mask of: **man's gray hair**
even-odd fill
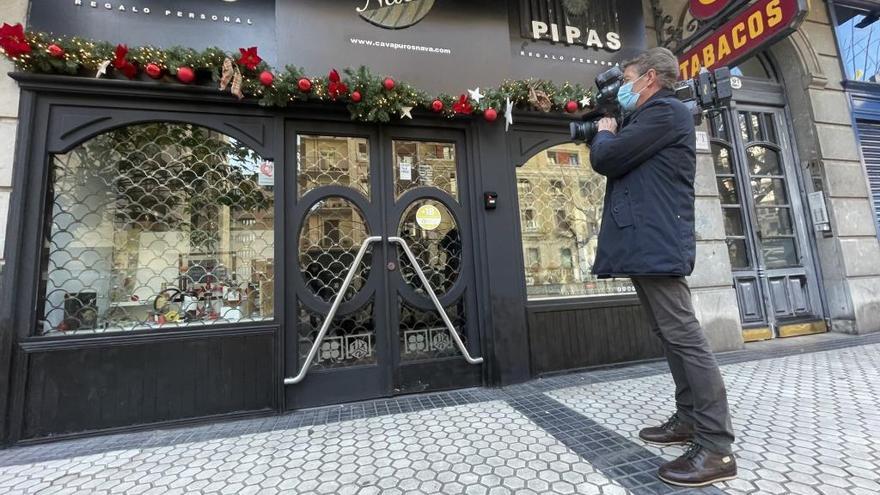
[[[648,50],[633,59],[627,61],[622,64],[625,69],[631,66],[635,66],[639,75],[644,75],[649,69],[654,69],[657,75],[658,80],[661,86],[668,89],[672,89],[679,76],[679,66],[678,61],[674,54],[668,49],[661,47],[656,47]]]

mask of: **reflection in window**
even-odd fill
[[[369,142],[363,138],[298,135],[297,139],[298,149],[298,193],[300,198],[315,188],[334,185],[348,187],[356,190],[368,198],[370,197],[369,170]]]
[[[747,77],[760,79],[771,80],[774,78],[759,56],[753,56],[746,60],[731,68],[731,75],[743,77]]]
[[[532,299],[541,298],[608,294],[634,291],[629,280],[596,279],[591,272],[597,246],[604,197],[605,179],[583,164],[588,163],[589,152],[585,145],[563,144],[534,155],[526,164],[517,170],[517,174],[524,261],[528,296]]]
[[[392,142],[393,148],[395,196],[399,197],[408,191],[421,187],[432,187],[440,189],[457,199],[456,156],[454,143],[423,142],[417,141],[395,141]]]
[[[734,159],[730,146],[726,139],[727,134],[724,130],[724,115],[718,113],[710,122],[710,129],[713,136],[712,149],[719,195],[722,206],[723,222],[730,261],[733,269],[745,269],[751,266],[747,241],[742,207],[737,188],[737,180],[735,172]]]
[[[771,149],[761,146],[751,146],[747,150],[749,170],[751,175],[774,175],[781,176],[782,174],[778,153]]]
[[[83,333],[182,326],[272,318],[273,314],[274,255],[273,166],[236,140],[207,129],[186,124],[150,123],[117,129],[95,137],[67,153],[52,156],[51,181],[47,207],[48,220],[42,268],[45,283],[40,301],[42,319],[38,334]]]
[[[835,31],[846,78],[852,80],[876,82],[880,81],[880,57],[878,57],[878,47],[880,47],[880,26],[877,22],[878,18],[874,13],[854,7],[834,3],[834,16],[836,20]]]

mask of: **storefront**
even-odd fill
[[[7,443],[262,414],[409,393],[520,382],[546,373],[659,357],[660,347],[647,328],[632,287],[626,280],[597,280],[590,275],[604,199],[604,179],[589,168],[589,148],[569,139],[568,123],[590,105],[589,94],[567,82],[589,87],[597,74],[664,38],[662,5],[643,16],[641,1],[508,1],[505,10],[490,0],[378,2],[166,0],[144,4],[66,0],[55,5],[32,2],[26,28],[109,41],[114,45],[64,45],[99,68],[65,76],[65,51],[43,42],[45,69],[12,74],[21,92],[6,247],[0,350],[11,365],[0,369],[0,408],[8,412],[0,437]],[[741,348],[744,340],[825,330],[870,331],[873,278],[832,269],[855,258],[835,247],[862,236],[840,217],[852,201],[825,163],[842,162],[826,144],[821,124],[790,83],[803,66],[789,67],[800,30],[737,61],[739,83],[732,108],[713,114],[701,140],[697,182],[697,269],[690,281],[697,311],[715,351]],[[807,194],[824,190],[829,204],[829,231],[817,230]],[[213,44],[237,55],[226,67],[224,54],[140,50],[161,40],[165,49],[175,44],[201,50]],[[278,71],[272,75],[246,67],[257,53]],[[196,60],[214,71],[181,71]],[[378,77],[342,70],[363,65]]]
[[[647,334],[629,284],[597,282],[589,274],[602,198],[602,180],[589,171],[587,146],[568,143],[568,122],[590,102],[564,82],[590,84],[595,75],[645,48],[640,2],[609,3],[561,16],[553,2],[510,2],[509,9],[498,9],[496,2],[278,2],[153,2],[150,7],[74,0],[54,6],[32,3],[28,29],[130,44],[96,78],[20,71],[12,76],[21,88],[18,141],[5,269],[6,327],[11,334],[6,441],[16,442],[154,424],[258,414],[415,392],[519,382],[533,376],[533,355],[556,360],[560,351],[529,332],[525,294],[593,296],[586,305],[603,323],[588,320],[566,329],[603,336],[617,332],[621,346],[594,346],[590,360],[555,363],[552,370],[657,356],[656,346],[638,342]],[[252,46],[275,68],[294,63],[306,75],[363,65],[395,82],[361,92],[353,74],[343,74],[340,102],[297,101],[283,107],[256,104],[257,96],[239,101],[196,70],[197,84],[186,85],[174,51],[152,52],[157,70],[136,46],[159,42],[179,45],[202,49],[213,44],[232,52]],[[534,223],[561,235],[547,258],[524,277],[523,253],[534,252],[520,241],[518,190],[531,168],[542,178],[530,191],[574,194],[582,200],[574,211],[558,205],[547,222]],[[466,95],[442,100],[444,111],[408,106],[383,123],[359,114],[353,98],[400,98],[389,88],[404,81],[430,94]],[[553,86],[534,86],[491,119],[480,105],[480,87],[489,99],[503,94],[485,89],[534,76],[554,81]],[[313,78],[315,92],[330,91],[333,80]],[[572,179],[548,180],[555,170],[572,170]],[[475,107],[476,112],[447,111],[455,102]],[[133,60],[138,69],[133,78],[124,74]],[[268,95],[284,82],[263,86]],[[563,90],[579,98],[560,101]],[[627,321],[607,323],[623,313]]]
[[[708,2],[652,1],[658,42],[678,52],[684,73],[694,74],[703,66],[733,65],[733,99],[730,107],[712,115],[708,123],[708,142],[721,214],[717,220],[722,226],[744,341],[793,336],[833,330],[857,333],[876,330],[880,322],[872,314],[877,305],[876,286],[880,267],[869,258],[877,253],[876,234],[866,208],[865,179],[857,160],[849,111],[840,85],[839,60],[832,36],[833,30],[826,5],[789,0],[737,1]]]

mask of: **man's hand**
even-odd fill
[[[598,123],[598,131],[606,130],[612,132],[610,133],[616,134],[617,128],[617,123],[616,119],[609,117],[605,117],[600,119]]]

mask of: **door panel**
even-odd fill
[[[763,310],[762,297],[758,281],[756,277],[736,277],[735,284],[739,305],[741,318],[744,324],[751,323],[761,323],[765,321]]]
[[[464,151],[463,133],[431,130],[428,137],[424,131],[401,128],[363,128],[355,125],[324,127],[310,123],[290,122],[287,141],[295,144],[295,153],[290,153],[288,162],[297,164],[297,199],[292,216],[297,221],[290,232],[298,252],[292,253],[296,310],[288,322],[288,342],[295,342],[294,366],[288,365],[288,376],[296,375],[307,358],[350,270],[353,276],[303,381],[287,387],[288,406],[295,408],[393,395],[399,393],[478,385],[481,381],[481,367],[467,364],[412,264],[400,248],[388,242],[389,237],[404,238],[461,339],[474,355],[479,353],[470,228],[465,202]],[[352,266],[361,245],[370,236],[378,237],[358,266]]]
[[[300,372],[349,270],[355,270],[352,280],[303,381],[286,389],[288,408],[299,408],[387,395],[391,388],[389,372],[382,365],[390,356],[387,332],[387,302],[382,292],[384,258],[381,246],[373,244],[357,267],[352,267],[356,254],[367,236],[381,235],[383,215],[375,203],[376,192],[382,188],[378,133],[355,126],[289,122],[286,134],[288,164],[296,169],[293,179],[296,185],[286,190],[297,192],[290,216],[294,220],[286,233],[292,241],[287,244],[297,250],[288,254],[289,277],[293,288],[292,309],[286,323],[287,358],[286,375],[293,376]]]
[[[386,197],[387,229],[406,242],[461,339],[472,355],[480,355],[474,283],[472,238],[468,212],[468,185],[466,181],[463,134],[457,132],[432,130],[428,137],[422,131],[406,128],[387,128],[384,133],[386,144],[386,160],[391,162],[394,173],[392,193]],[[397,268],[390,271],[389,298],[393,301],[391,315],[396,334],[393,356],[395,361],[394,394],[477,385],[481,382],[481,367],[467,363],[453,340],[422,283],[402,248],[398,246],[389,253]]]
[[[778,328],[779,324],[809,318],[822,318],[813,259],[807,237],[808,233],[790,146],[787,140],[782,109],[733,105],[731,109],[720,112],[709,119],[716,174],[723,211],[725,229],[742,321],[746,329],[764,327]]]

